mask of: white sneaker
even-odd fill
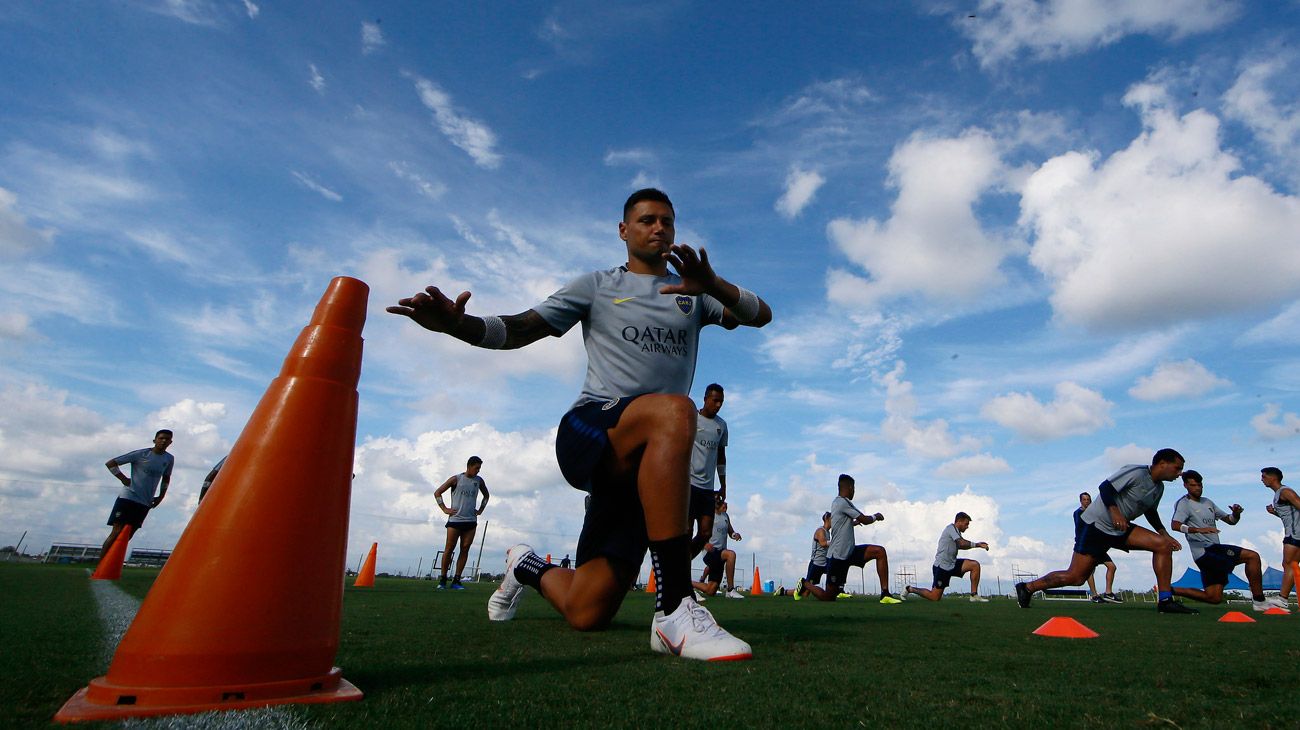
[[[1263,600],[1257,601],[1252,601],[1252,610],[1256,612],[1263,612],[1272,607],[1272,606],[1267,599]]]
[[[734,588],[723,595],[728,598],[737,599],[741,599],[746,598]]]
[[[709,611],[690,598],[685,598],[673,613],[666,615],[660,610],[655,613],[651,626],[650,643],[653,651],[691,659],[710,661],[744,660],[752,658],[752,651],[749,644],[731,635],[719,626]]]
[[[985,597],[977,595],[972,595],[969,600],[973,603],[985,603],[989,602],[989,599]]]
[[[507,559],[504,577],[497,589],[490,596],[487,607],[489,621],[507,621],[513,619],[520,600],[524,592],[525,586],[514,577],[514,568],[525,555],[533,552],[531,546],[520,543],[507,550]]]
[[[705,596],[698,590],[694,590],[694,596],[697,602],[702,603],[707,600]]]
[[[1281,596],[1271,596],[1266,599],[1266,603],[1273,607],[1281,608],[1290,611],[1289,601]]]

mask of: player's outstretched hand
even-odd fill
[[[877,521],[882,521],[886,518],[883,514],[878,512],[873,515],[874,520]]]
[[[987,551],[989,550],[989,546],[987,542],[977,542],[974,547],[983,549]]]
[[[1277,515],[1276,511],[1273,505],[1269,504],[1265,508],[1268,513],[1272,515]]]
[[[1234,515],[1239,515],[1244,512],[1244,508],[1239,504],[1233,504],[1230,506],[1230,510]]]
[[[665,255],[667,260],[677,272],[682,280],[680,284],[665,286],[660,289],[660,294],[678,294],[695,295],[707,292],[714,287],[717,277],[709,262],[707,253],[702,247],[697,253],[691,246],[682,244],[673,244]]]
[[[471,296],[470,292],[464,291],[453,301],[448,298],[435,286],[427,286],[424,291],[399,300],[397,305],[386,307],[387,312],[408,317],[424,328],[437,332],[452,332],[464,317],[466,304]]]

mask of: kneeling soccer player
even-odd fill
[[[1190,469],[1182,474],[1183,485],[1188,493],[1177,501],[1171,523],[1172,530],[1184,533],[1194,561],[1201,573],[1203,590],[1175,587],[1172,592],[1176,595],[1211,604],[1220,604],[1223,599],[1223,591],[1236,565],[1244,565],[1253,600],[1252,609],[1261,613],[1276,604],[1286,609],[1285,601],[1280,599],[1271,602],[1265,599],[1262,584],[1262,562],[1257,552],[1239,546],[1220,543],[1217,524],[1220,519],[1230,525],[1237,525],[1244,509],[1238,504],[1230,505],[1230,512],[1224,512],[1210,499],[1203,497],[1203,480],[1201,474]]]
[[[858,510],[851,501],[855,493],[855,480],[847,474],[840,474],[838,481],[838,496],[833,500],[830,512],[832,525],[828,556],[827,588],[823,589],[804,579],[800,580],[795,593],[796,600],[809,592],[820,601],[835,601],[846,584],[850,566],[864,567],[867,562],[875,560],[881,591],[881,604],[896,604],[902,602],[890,593],[887,550],[882,546],[871,544],[855,545],[854,532],[855,525],[868,525],[884,520],[883,514],[868,515]]]
[[[930,601],[940,601],[952,578],[959,578],[969,573],[971,584],[970,602],[988,603],[988,599],[979,595],[980,563],[972,559],[958,559],[958,550],[978,549],[989,550],[987,542],[972,542],[961,536],[970,525],[971,518],[966,512],[957,512],[953,523],[945,527],[939,538],[935,560],[932,567],[933,581],[931,589],[919,589],[912,586],[905,586],[906,594],[917,595]]]

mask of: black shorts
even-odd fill
[[[605,403],[588,403],[570,410],[561,420],[556,436],[556,455],[562,473],[571,486],[589,492],[589,498],[583,525],[575,552],[576,567],[598,557],[609,558],[634,568],[642,563],[648,546],[644,515],[633,474],[620,481],[594,481],[595,471],[608,447],[607,430],[617,425],[624,410],[638,395]]]
[[[724,560],[722,556],[722,551],[715,549],[713,550],[705,550],[703,556],[703,561],[706,567],[706,571],[702,582],[722,582],[724,571]]]
[[[119,497],[115,501],[106,524],[112,526],[119,524],[130,525],[134,530],[138,530],[142,525],[150,510],[150,506],[128,499]]]
[[[1074,552],[1092,557],[1099,563],[1112,562],[1108,554],[1109,549],[1117,549],[1128,552],[1127,539],[1134,529],[1135,525],[1130,524],[1127,530],[1121,535],[1116,536],[1102,531],[1092,524],[1085,524],[1076,539]]]
[[[873,545],[863,544],[855,546],[847,559],[828,558],[828,585],[833,584],[839,587],[846,586],[849,566],[862,567],[867,562],[866,551]]]
[[[933,578],[932,587],[942,589],[946,589],[949,585],[952,578],[960,578],[963,573],[964,560],[959,558],[955,561],[953,569],[946,569],[936,565],[932,565],[932,572]]]
[[[1207,588],[1216,585],[1223,586],[1227,584],[1235,566],[1241,562],[1241,547],[1227,544],[1211,544],[1205,546],[1204,554],[1194,561],[1201,573],[1202,585]]]
[[[701,489],[692,486],[690,490],[689,509],[689,518],[694,519],[706,516],[713,515],[716,509],[716,499],[717,491]]]
[[[1300,547],[1300,538],[1284,537],[1283,542],[1284,545],[1288,545],[1296,547]]]
[[[449,519],[445,526],[448,528],[455,529],[463,532],[468,531],[475,530],[477,526],[477,523],[473,521],[454,521]]]
[[[817,565],[810,561],[807,568],[806,581],[811,584],[816,585],[820,584],[822,577],[827,574],[828,565]]]

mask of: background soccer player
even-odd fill
[[[1203,590],[1174,587],[1173,594],[1216,605],[1223,601],[1223,591],[1236,565],[1244,565],[1253,600],[1253,610],[1261,612],[1278,603],[1285,604],[1284,599],[1272,604],[1265,600],[1262,584],[1262,562],[1257,552],[1234,545],[1220,543],[1217,521],[1221,520],[1230,525],[1236,525],[1244,509],[1238,504],[1230,505],[1231,512],[1224,512],[1211,500],[1203,496],[1203,478],[1199,472],[1188,470],[1182,474],[1183,485],[1188,493],[1176,502],[1171,523],[1172,530],[1184,533],[1193,558],[1201,574]]]
[[[905,586],[906,594],[917,595],[931,601],[940,601],[952,578],[959,578],[966,574],[970,574],[971,588],[970,602],[988,603],[988,599],[979,595],[980,563],[972,559],[958,559],[958,550],[981,549],[988,551],[989,547],[986,542],[972,542],[961,536],[970,525],[971,518],[966,512],[957,512],[953,523],[945,527],[938,540],[936,556],[932,568],[933,580],[931,589],[919,589],[912,586]]]

